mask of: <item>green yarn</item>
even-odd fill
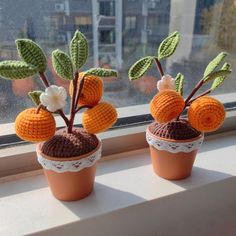
[[[45,71],[47,66],[47,62],[46,57],[43,51],[41,48],[39,48],[41,47],[31,40],[27,39],[19,39],[15,41],[17,47],[18,53],[21,59],[27,63],[33,65],[38,68],[38,72],[43,72]]]
[[[176,92],[181,93],[179,94],[183,95],[183,89],[184,79],[184,75],[180,73],[178,73],[175,79]]]
[[[211,89],[212,91],[219,87],[224,81],[227,77],[227,75],[223,76],[221,76],[215,79],[212,84]],[[230,70],[231,66],[229,63],[225,63],[222,67],[221,69],[224,70]]]
[[[67,80],[73,80],[73,66],[70,58],[67,54],[62,51],[57,49],[52,52],[52,61],[53,67],[55,71],[62,79]]]
[[[143,76],[145,73],[151,66],[153,62],[154,58],[152,56],[149,56],[142,58],[132,65],[130,69],[129,70],[128,75],[130,80],[135,80]]]
[[[101,77],[117,77],[117,71],[115,70],[110,69],[98,68],[92,68],[90,69],[86,71],[85,70],[84,76],[87,75],[93,75]]]
[[[20,61],[4,61],[0,62],[0,76],[5,79],[15,80],[19,79],[23,79],[34,75],[37,73],[38,73],[37,67],[36,67],[33,65],[27,64],[26,62]]]
[[[214,71],[224,59],[227,55],[227,53],[225,52],[221,52],[208,64],[205,70],[204,75],[203,82],[205,83],[209,81],[214,79],[214,81],[212,84],[211,89],[212,91],[219,87],[231,72],[231,67],[229,63],[225,63],[220,70],[216,71]]]
[[[229,69],[221,69],[221,70],[213,72],[209,74],[203,79],[204,83],[208,82],[209,81],[217,78],[220,77],[229,75],[232,71]]]
[[[170,56],[174,53],[176,49],[178,44],[179,44],[180,38],[179,33],[176,31],[170,35],[162,41],[158,49],[158,59],[160,60],[166,58]]]
[[[42,91],[31,91],[33,92],[29,92],[28,94],[31,99],[36,106],[37,106],[41,103],[40,100],[40,95],[44,92]]]
[[[70,55],[74,66],[77,71],[86,63],[88,56],[88,44],[85,36],[81,32],[77,30],[74,35],[70,43]]]
[[[216,69],[216,68],[223,60],[227,55],[227,53],[226,52],[222,52],[218,54],[207,66],[204,73],[204,77],[205,77]]]

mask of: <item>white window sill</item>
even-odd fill
[[[40,174],[11,181],[0,184],[0,235],[23,235],[27,234],[42,235],[94,235],[98,236],[115,235],[222,235],[236,235],[236,190],[236,160],[235,156],[236,144],[236,131],[225,134],[208,137],[197,157],[191,177],[180,181],[167,181],[154,174],[150,163],[149,150],[145,149],[113,155],[103,159],[98,165],[95,187],[93,193],[85,199],[77,202],[61,202],[52,197],[44,177]]]

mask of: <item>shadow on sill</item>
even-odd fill
[[[210,137],[210,136],[205,139],[207,140],[204,140],[203,144],[200,150],[199,149],[199,153],[206,152],[218,149],[220,149],[231,146],[235,146],[235,134],[228,134],[224,136],[224,134],[222,134],[222,137]],[[216,140],[219,139],[218,141]]]
[[[135,205],[97,216],[81,221],[75,222],[45,231],[33,234],[34,236],[70,235],[94,235],[98,236],[111,235],[115,236],[126,235],[134,235],[138,236],[149,235],[173,235],[177,236],[190,235],[200,235],[204,236],[213,235],[220,235],[229,236],[236,235],[236,226],[235,228],[236,216],[235,214],[236,206],[235,202],[236,194],[235,188],[236,180],[235,176],[227,179],[188,191],[181,192],[164,197],[148,201],[141,204]],[[83,217],[82,210],[76,202],[72,204],[65,204],[77,217]],[[122,197],[126,193],[113,192]],[[111,202],[115,203],[115,199],[110,199]]]
[[[24,178],[15,181],[7,182],[0,184],[0,198],[5,197],[12,195],[19,194],[26,192],[32,191],[48,187],[48,185],[45,177],[41,175],[39,175],[31,177],[25,178]]]
[[[4,183],[0,185],[0,198],[6,197],[11,195],[20,194],[25,192],[34,191],[43,188],[47,188],[48,185],[44,176],[39,175],[15,181],[9,182]],[[170,181],[174,184],[180,186],[185,189],[189,189],[224,179],[230,178],[231,175],[224,173],[216,171],[201,168],[197,167],[193,167],[192,175],[189,178],[177,181]],[[95,178],[95,189],[91,196],[88,199],[91,197],[93,198],[93,205],[94,203],[96,208],[99,204],[96,199],[96,194],[105,194],[104,199],[109,199],[111,206],[112,204],[116,205],[116,202],[123,201],[127,203],[135,201],[142,200],[141,198],[130,193],[121,191],[116,189],[113,189],[109,187],[96,182]],[[120,163],[112,163],[112,169],[109,165],[102,169],[98,170],[97,176],[108,173],[112,172],[121,171],[125,169],[135,168],[136,167],[150,164],[149,158],[143,158],[144,162],[139,162],[138,158],[136,162],[140,164],[138,165],[133,164],[131,167],[131,163],[126,163],[125,161],[125,166],[117,165]],[[77,204],[81,205],[80,203],[88,201],[85,199],[78,202],[71,203],[72,205]],[[151,166],[150,167],[150,171],[152,171]],[[118,162],[119,160],[113,160]],[[107,205],[109,203],[103,203]],[[98,199],[103,199],[101,197]]]
[[[136,155],[132,152],[129,157],[129,153],[125,153],[123,155],[121,152],[121,157],[116,159],[110,159],[112,160],[107,159],[107,160],[100,163],[99,164],[98,162],[96,175],[98,176],[110,173],[117,172],[125,170],[139,167],[149,165],[151,164],[151,160],[149,156],[146,155],[147,151],[146,149],[142,150],[139,150]],[[102,168],[100,168],[100,165],[102,165]]]
[[[79,201],[70,202],[66,202],[60,201],[64,205],[79,218],[82,219],[88,218],[92,216],[95,216],[94,211],[98,215],[105,213],[109,208],[109,211],[111,211],[125,207],[143,202],[145,199],[128,192],[115,189],[99,183],[95,183],[94,189],[92,193],[87,197]]]
[[[231,178],[232,176],[232,175],[221,172],[197,167],[193,167],[192,173],[191,176],[185,179],[176,181],[170,181],[173,183],[187,190],[190,189],[197,187],[214,182],[220,181],[224,179]]]

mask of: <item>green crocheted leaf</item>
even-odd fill
[[[216,68],[223,60],[227,55],[227,53],[226,52],[222,52],[216,56],[207,66],[204,73],[204,77],[205,77],[216,69]]]
[[[86,71],[85,70],[84,76],[87,75],[93,75],[101,77],[117,77],[118,74],[116,70],[109,69],[99,68],[92,68],[90,69]]]
[[[184,75],[180,73],[178,73],[175,79],[176,92],[181,93],[179,94],[183,95],[183,89],[184,79]]]
[[[172,55],[175,51],[179,43],[180,39],[179,33],[176,31],[162,41],[158,49],[158,59],[160,60],[168,57]]]
[[[221,76],[215,79],[212,84],[211,89],[212,91],[219,87],[224,81],[227,77],[227,75],[223,76]],[[225,63],[222,67],[221,69],[224,70],[230,70],[231,66],[229,63]]]
[[[129,70],[128,75],[130,80],[135,80],[143,76],[146,72],[151,66],[153,62],[154,58],[152,56],[149,56],[142,58],[132,65],[130,69]]]
[[[62,51],[57,49],[52,52],[52,61],[53,67],[55,71],[62,79],[67,80],[72,80],[73,78],[73,66],[70,58],[67,54]]]
[[[220,77],[229,75],[232,71],[229,69],[221,69],[221,70],[210,73],[209,75],[205,77],[203,81],[204,81],[204,83],[208,82],[209,81],[217,78]]]
[[[29,64],[31,64],[37,67],[39,72],[43,72],[45,71],[47,66],[47,62],[46,57],[42,49],[36,43],[31,40],[27,39],[18,39],[17,41],[16,39],[16,44],[18,52],[19,55],[22,60]]]
[[[37,67],[36,67],[33,65],[27,64],[26,62],[20,61],[3,61],[1,62],[0,63],[0,76],[5,79],[15,80],[19,79],[23,79],[34,75],[38,73]]]
[[[88,45],[86,37],[81,32],[77,30],[74,35],[70,43],[70,54],[74,67],[78,70],[86,63],[88,56]]]
[[[31,91],[33,92],[29,92],[28,94],[31,99],[36,106],[37,106],[41,103],[40,100],[40,95],[44,92],[42,91]]]

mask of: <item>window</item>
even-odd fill
[[[114,16],[115,14],[115,1],[101,1],[99,2],[100,10],[100,15],[109,16]]]
[[[128,30],[132,30],[136,29],[136,16],[126,16],[125,19],[125,29]]]
[[[115,42],[115,34],[114,30],[101,30],[100,33],[100,43],[103,44],[114,44]]]
[[[75,19],[75,24],[78,25],[91,25],[92,23],[92,21],[91,16],[76,16]]]
[[[68,0],[52,1],[48,0],[42,1],[32,0],[30,5],[27,0],[12,1],[2,0],[0,11],[0,60],[18,59],[14,40],[19,37],[26,37],[34,40],[42,46],[46,53],[48,61],[47,75],[51,82],[68,87],[68,83],[60,79],[52,69],[50,53],[57,48],[68,51],[68,41],[78,27],[87,36],[90,46],[90,54],[88,63],[91,67],[99,65],[109,68],[119,69],[119,78],[115,80],[104,80],[104,100],[110,101],[117,107],[147,104],[156,92],[156,81],[161,78],[154,65],[139,81],[130,82],[127,77],[128,68],[138,59],[146,55],[154,55],[161,40],[173,31],[178,30],[181,35],[181,43],[173,56],[163,62],[164,71],[174,77],[179,72],[183,73],[186,79],[185,90],[185,96],[201,77],[207,63],[222,50],[230,53],[229,60],[233,69],[236,68],[236,33],[235,29],[236,15],[236,4],[234,0],[221,1],[217,0],[196,0],[196,4],[186,0],[172,1],[151,1],[143,0],[135,1],[87,0]],[[41,82],[35,77],[22,81],[16,81],[0,80],[0,124],[14,122],[16,116],[20,111],[33,105],[27,94],[31,90],[42,89]],[[236,70],[230,77],[215,93],[225,95],[232,100],[236,90]],[[152,2],[156,4],[147,5],[147,2]],[[67,107],[65,112],[69,112]]]

